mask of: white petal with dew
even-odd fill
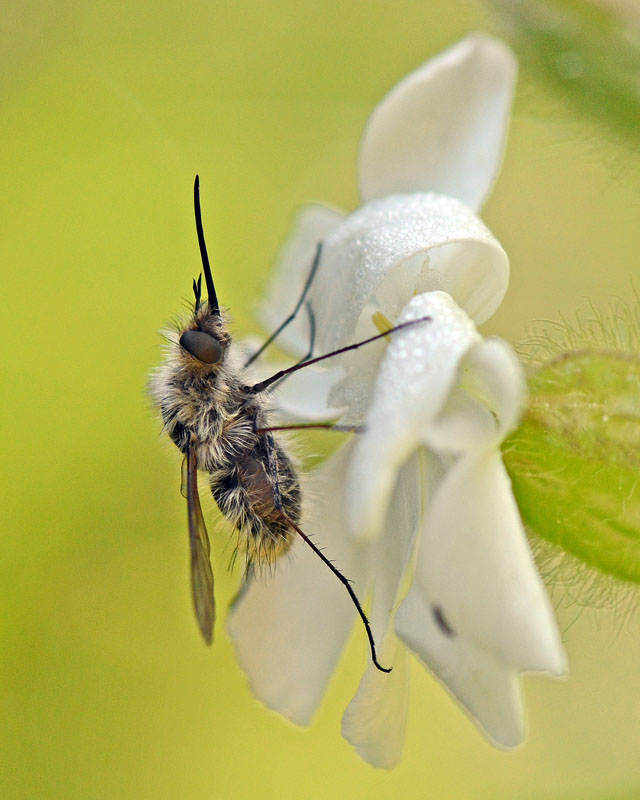
[[[445,476],[425,514],[412,589],[421,593],[426,604],[439,611],[455,634],[453,638],[463,640],[491,653],[501,662],[520,671],[542,671],[557,675],[566,672],[566,661],[551,606],[533,560],[507,475],[497,447],[461,457]]]
[[[453,198],[434,194],[394,195],[368,204],[349,216],[324,239],[321,262],[310,293],[317,328],[316,353],[325,353],[352,343],[361,315],[370,320],[372,311],[380,311],[390,320],[394,321],[411,295],[436,290],[446,291],[466,313],[478,323],[487,320],[500,304],[507,287],[509,270],[507,256],[497,240],[469,208]],[[371,334],[378,332],[370,322]]]
[[[309,204],[300,209],[297,213],[291,230],[277,255],[273,274],[265,299],[260,306],[259,317],[269,332],[276,329],[291,314],[299,299],[309,275],[318,243],[326,238],[328,234],[338,226],[344,217],[344,212],[321,204]],[[300,357],[307,352],[309,344],[309,319],[303,307],[294,321],[289,324],[277,339],[279,345],[292,354]]]
[[[293,545],[291,557],[284,556],[277,562],[272,574],[267,573],[252,581],[229,616],[228,626],[239,661],[246,672],[256,698],[299,725],[308,724],[320,702],[356,618],[356,612],[343,586],[306,544],[299,540]],[[365,597],[368,580],[369,562],[366,551],[353,545],[343,533],[340,503],[336,502],[350,450],[348,446],[342,448],[311,477],[308,495],[318,492],[314,508],[315,524],[303,521],[302,528],[353,582],[356,592]]]
[[[446,293],[431,292],[413,298],[398,319],[398,323],[427,316],[432,319],[393,334],[380,368],[374,394],[366,421],[366,430],[356,443],[353,459],[348,472],[347,501],[347,516],[349,527],[358,535],[375,536],[381,527],[398,469],[416,447],[421,432],[428,428],[443,406],[456,380],[459,361],[471,346],[480,339],[472,322]]]
[[[487,195],[499,169],[505,144],[517,68],[514,56],[504,43],[481,34],[473,34],[427,62],[396,85],[371,114],[360,145],[359,176],[361,195],[365,201],[400,192],[431,191],[454,196],[478,210]]]
[[[523,408],[526,392],[526,384],[523,369],[509,344],[499,339],[490,339],[473,344],[460,362],[456,387],[437,417],[424,433],[423,440],[429,448],[442,453],[462,453],[470,449],[499,444],[510,430],[517,424]]]
[[[401,639],[440,680],[477,723],[483,732],[495,743],[504,747],[514,747],[521,743],[524,735],[522,701],[517,672],[492,654],[459,636],[448,636],[435,621],[432,606],[420,591],[414,585],[396,614],[396,632]]]
[[[401,759],[405,740],[408,710],[409,688],[408,654],[391,631],[381,650],[381,661],[393,664],[393,671],[388,674],[382,673],[371,663],[366,670],[355,695],[345,711],[342,721],[342,735],[354,746],[361,757],[373,766],[389,769],[397,765]]]

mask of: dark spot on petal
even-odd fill
[[[446,619],[440,606],[438,605],[432,605],[432,612],[437,625],[446,636],[451,637],[455,636],[456,632],[451,628]]]

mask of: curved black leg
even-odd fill
[[[258,350],[249,357],[244,366],[246,367],[253,363],[277,337],[296,317],[305,300],[316,274],[321,258],[322,246],[322,242],[319,242],[316,249],[310,272],[302,291],[300,298],[299,298],[293,311],[277,329],[272,333]]]
[[[279,371],[273,375],[266,379],[246,388],[247,391],[253,394],[259,393],[281,380],[290,374],[311,365],[344,353],[355,350],[371,342],[384,338],[397,331],[422,323],[431,321],[431,317],[427,316],[421,318],[402,323],[388,330],[369,338],[338,349],[329,353],[308,360],[301,363],[299,362],[291,367]]]

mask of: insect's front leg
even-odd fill
[[[425,316],[420,318],[401,323],[381,333],[368,338],[317,357],[308,359],[302,363],[298,363],[286,369],[281,370],[268,378],[251,386],[245,387],[245,391],[249,394],[259,394],[274,384],[281,381],[286,377],[291,374],[312,365],[351,351],[356,350],[365,345],[383,338],[387,338],[391,334],[409,327],[426,322],[431,321],[431,317]]]
[[[253,431],[259,434],[276,431],[307,430],[330,430],[335,432],[363,434],[367,427],[363,425],[343,425],[330,422],[311,422],[309,423],[300,423],[270,426],[257,428]]]
[[[246,362],[244,366],[247,367],[257,359],[278,336],[296,317],[300,309],[305,302],[306,297],[314,279],[320,263],[322,248],[322,242],[319,242],[316,249],[310,272],[307,279],[300,296],[292,313],[287,318],[268,338],[263,344]],[[311,337],[310,354],[305,357],[305,360],[311,357],[313,350],[313,342],[315,334],[315,319],[312,312],[310,303],[308,301],[306,305],[311,327]]]

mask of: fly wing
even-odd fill
[[[213,629],[215,617],[214,582],[210,559],[210,545],[198,494],[196,452],[193,446],[189,444],[182,468],[182,480],[181,493],[187,498],[189,535],[191,555],[191,570],[192,592],[195,615],[205,642],[211,644],[213,637]]]

